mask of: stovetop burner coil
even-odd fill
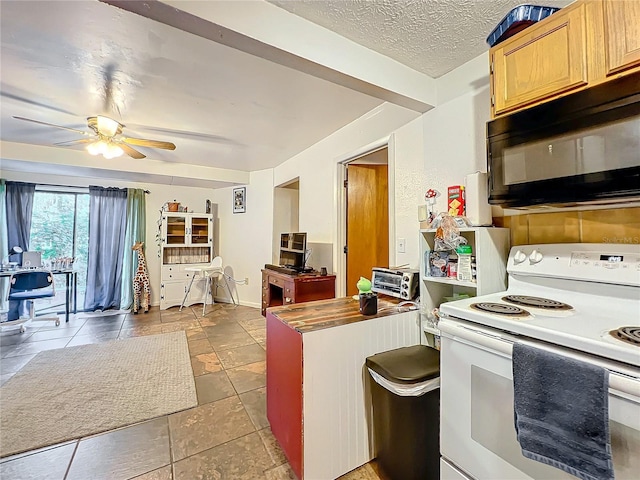
[[[609,332],[613,337],[620,340],[633,345],[640,346],[640,326],[626,326]]]
[[[489,302],[483,302],[479,303],[476,303],[469,305],[473,308],[483,311],[502,315],[515,316],[526,316],[530,314],[527,311],[514,305],[510,305],[506,304]]]
[[[567,304],[554,300],[538,297],[519,295],[509,295],[502,298],[502,300],[519,305],[543,309],[556,310],[570,310],[574,308]]]

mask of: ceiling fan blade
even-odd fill
[[[89,138],[85,139],[81,139],[69,141],[54,143],[54,145],[59,146],[72,146],[80,144],[85,144],[92,143],[96,141],[94,138]]]
[[[58,125],[40,121],[27,118],[18,116],[13,116],[13,118],[34,123],[66,130],[81,134],[87,136],[92,135],[87,132],[80,130],[68,127]]]
[[[174,143],[154,140],[133,138],[131,137],[122,137],[120,140],[123,142],[134,145],[148,147],[164,149],[171,150],[175,150],[176,147]]]
[[[135,159],[142,159],[146,157],[145,155],[126,144],[124,143],[120,143],[118,144],[127,155]]]

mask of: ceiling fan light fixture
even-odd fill
[[[97,117],[97,126],[98,130],[102,135],[110,137],[114,136],[118,131],[119,126],[120,128],[120,123],[108,117],[99,115]]]
[[[102,154],[106,151],[107,151],[107,144],[103,140],[99,140],[90,144],[86,147],[87,151],[92,155],[96,156]]]
[[[112,159],[121,156],[124,152],[122,148],[117,145],[111,143],[107,146],[107,150],[103,153],[104,158],[108,159]]]

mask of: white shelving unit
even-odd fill
[[[443,303],[458,295],[465,294],[471,296],[477,296],[506,290],[507,284],[506,264],[509,251],[509,229],[489,227],[469,227],[460,229],[460,235],[464,237],[472,248],[472,254],[476,259],[476,269],[477,275],[475,281],[459,281],[455,278],[430,276],[429,254],[434,250],[436,229],[420,229],[419,243],[421,257],[420,266],[420,296],[422,308],[423,342],[433,347],[438,347],[439,330],[428,319],[428,314]]]
[[[161,310],[181,304],[194,272],[186,271],[186,268],[210,263],[213,258],[213,214],[164,212],[162,216],[161,273],[161,285],[160,306]],[[189,305],[203,302],[206,282],[201,277],[194,281],[184,305]]]

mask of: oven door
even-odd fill
[[[512,479],[575,479],[575,477],[560,470],[526,458],[521,453],[514,426],[514,418],[511,350],[515,337],[449,319],[442,318],[439,324],[441,332],[441,454],[447,461],[476,480]],[[611,373],[609,403],[610,431],[615,475],[616,479],[636,479],[640,466],[640,408],[640,382]],[[544,345],[546,349],[562,353],[567,352]],[[576,358],[589,361],[586,356],[571,354]],[[543,346],[532,341],[526,342],[533,345]]]

